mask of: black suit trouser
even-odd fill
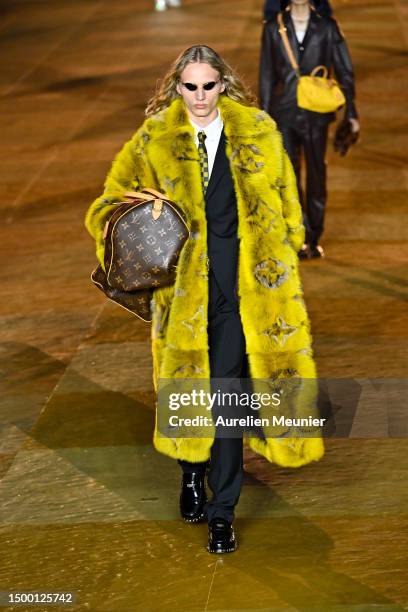
[[[226,298],[220,289],[211,270],[209,277],[209,302],[208,323],[209,353],[211,378],[238,378],[242,376],[246,363],[245,340],[237,304],[235,309]],[[208,522],[215,518],[223,518],[231,523],[234,517],[234,509],[239,499],[243,478],[243,438],[221,437],[215,437],[211,450],[208,475],[208,484],[213,494],[212,499],[207,503],[206,508]],[[198,472],[205,473],[208,463],[192,463],[185,461],[178,461],[184,473]],[[214,394],[217,390],[211,383],[211,389]]]
[[[327,197],[327,189],[326,184],[327,176],[325,159],[327,146],[328,124],[319,123],[307,118],[304,113],[300,112],[286,122],[284,118],[277,118],[278,126],[282,134],[285,147],[295,171],[298,189],[303,211],[303,220],[306,230],[306,240],[311,246],[316,246],[323,232],[325,209]],[[306,171],[306,198],[301,182],[301,155],[303,149]]]

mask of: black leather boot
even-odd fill
[[[180,512],[183,519],[189,523],[196,523],[203,522],[205,518],[204,507],[207,501],[204,481],[205,479],[205,473],[184,473],[182,477],[180,499]]]
[[[311,245],[310,248],[310,257],[313,258],[323,258],[325,255],[323,248],[322,249],[321,245]]]
[[[234,530],[231,523],[222,518],[214,518],[209,525],[209,534],[207,550],[211,553],[217,553],[219,554],[233,552],[237,549],[237,543],[235,537]]]
[[[298,258],[301,260],[310,259],[311,255],[310,253],[310,249],[309,245],[305,243],[302,247],[298,253]]]

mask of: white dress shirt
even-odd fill
[[[199,144],[198,137],[198,132],[204,131],[206,135],[205,144],[208,158],[209,176],[210,178],[213,167],[218,146],[223,127],[223,122],[218,109],[218,115],[210,124],[205,127],[198,126],[190,117],[190,121],[195,131],[195,141],[197,148]]]
[[[300,29],[296,29],[295,27],[295,31],[297,39],[300,44],[303,42],[306,33],[306,29],[308,28]]]

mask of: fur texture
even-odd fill
[[[304,232],[294,173],[283,147],[281,137],[273,120],[263,111],[242,105],[225,96],[220,96],[219,107],[227,140],[227,151],[237,196],[240,244],[238,278],[241,316],[246,342],[251,378],[277,380],[291,378],[315,379],[316,374],[312,353],[309,325],[298,272],[297,252],[303,244]],[[201,182],[198,152],[194,142],[194,131],[188,119],[183,101],[178,98],[167,108],[147,120],[117,156],[106,181],[104,194],[94,202],[87,213],[86,226],[96,240],[98,258],[102,263],[103,255],[102,229],[105,221],[126,190],[153,187],[165,193],[184,210],[192,235],[180,255],[176,281],[173,287],[156,290],[153,303],[152,342],[155,388],[159,379],[190,378],[210,378],[207,327],[208,279],[206,266],[207,244],[205,205]],[[324,451],[321,438],[293,438],[284,430],[279,438],[248,438],[249,446],[280,466],[297,467],[320,458]],[[156,427],[153,440],[156,448],[169,456],[194,462],[208,459],[213,438],[171,439],[160,434]],[[301,413],[304,405],[300,396],[298,407]]]

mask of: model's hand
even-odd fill
[[[351,124],[352,132],[355,133],[360,131],[360,125],[358,120],[354,118],[349,119],[349,120]]]

